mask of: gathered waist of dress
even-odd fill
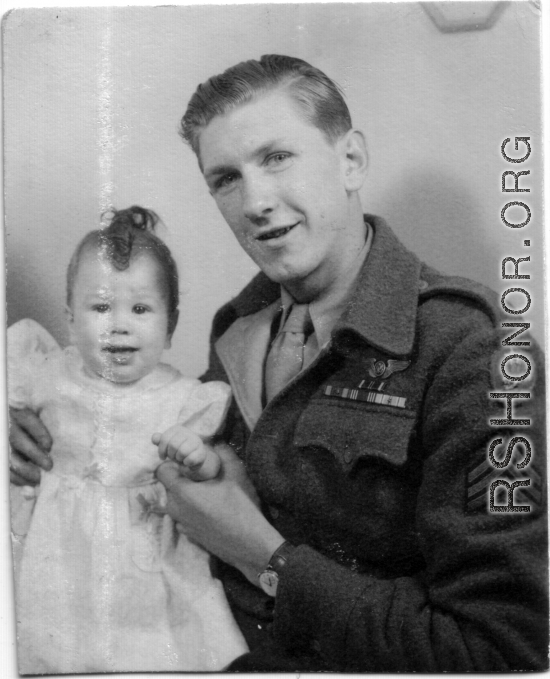
[[[125,479],[120,477],[117,478],[113,475],[101,471],[96,464],[86,468],[79,473],[68,473],[58,472],[54,469],[46,473],[57,478],[66,487],[79,487],[85,484],[90,484],[112,488],[141,488],[161,484],[153,475],[146,478],[129,478]]]

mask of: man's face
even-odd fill
[[[221,212],[243,248],[271,279],[282,284],[305,280],[312,275],[324,285],[328,283],[336,270],[342,247],[338,242],[349,218],[349,196],[346,187],[346,154],[341,139],[332,145],[319,129],[307,122],[289,95],[281,90],[276,90],[213,119],[200,135],[199,144],[201,165],[210,190]]]

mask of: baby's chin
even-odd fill
[[[134,370],[124,370],[124,363],[118,370],[116,367],[91,364],[84,362],[84,371],[87,376],[93,379],[107,382],[115,386],[124,387],[128,387],[137,383],[152,371],[152,368],[147,370],[137,372]]]

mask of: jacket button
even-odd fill
[[[269,510],[271,516],[274,520],[278,519],[280,514],[279,510],[275,507],[270,505]]]
[[[347,464],[351,463],[353,459],[353,454],[351,450],[347,450],[344,454],[344,459]]]
[[[420,280],[418,286],[419,290],[422,291],[426,290],[427,289],[429,284],[424,280]]]
[[[318,654],[322,653],[321,652],[321,645],[319,641],[317,640],[313,640],[311,643],[311,647],[314,652]]]

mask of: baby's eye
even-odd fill
[[[149,309],[144,305],[143,305],[138,304],[133,307],[133,312],[137,314],[142,314],[146,313]]]
[[[97,304],[93,305],[92,310],[97,312],[100,313],[105,313],[109,311],[110,309],[109,305],[105,303],[99,303],[101,304]]]

